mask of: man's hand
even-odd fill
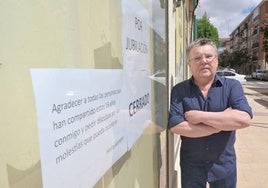
[[[204,123],[203,119],[205,115],[206,116],[209,115],[205,113],[207,112],[196,110],[189,110],[191,111],[187,111],[184,115],[187,121],[192,124]],[[224,110],[225,112],[230,111],[231,113],[232,108],[230,108],[232,107],[228,108]]]
[[[219,112],[210,112],[194,110],[187,111],[184,115],[187,122],[194,125],[203,124],[213,127],[220,130],[229,131],[243,128],[249,126],[251,123],[251,118],[249,114],[247,112],[234,109],[230,108],[228,108],[223,111]]]
[[[202,119],[203,111],[193,110],[189,110],[191,111],[187,111],[184,115],[186,120],[191,124],[197,124],[202,123]]]

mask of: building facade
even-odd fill
[[[249,56],[249,60],[244,62],[239,68],[239,72],[249,75],[257,69],[267,69],[267,62],[265,62],[265,53],[263,43],[264,39],[264,35],[261,31],[261,28],[267,27],[268,15],[268,0],[263,0],[237,27],[230,35],[230,48],[231,52],[238,50],[246,50]]]
[[[1,35],[0,52],[1,113],[0,126],[0,188],[78,188],[126,188],[154,188],[175,187],[179,181],[178,170],[178,153],[179,137],[166,130],[170,90],[172,86],[188,77],[188,70],[186,62],[185,48],[194,38],[194,13],[198,0],[111,0],[107,1],[97,0],[80,1],[66,0],[48,1],[23,0],[21,1],[1,1],[0,11]]]

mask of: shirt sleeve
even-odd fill
[[[245,96],[243,88],[241,84],[236,80],[229,80],[231,81],[230,96],[230,106],[234,109],[235,109],[247,112],[250,116],[252,119],[253,117],[253,115],[252,110],[248,102],[246,97]]]
[[[182,101],[182,97],[179,92],[179,89],[177,88],[173,88],[171,92],[171,96],[170,109],[169,114],[168,127],[169,129],[184,121],[185,121],[184,114],[183,106]]]

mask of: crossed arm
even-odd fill
[[[251,123],[251,119],[250,115],[246,112],[234,109],[229,108],[224,111],[220,112],[209,112],[194,110],[189,111],[184,114],[186,120],[175,126],[170,129],[171,132],[184,136],[191,137],[199,137],[208,136],[212,134],[217,133],[221,131],[229,131],[244,128],[250,125]]]

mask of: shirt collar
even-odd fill
[[[213,86],[222,86],[223,85],[223,81],[222,77],[221,77],[217,75],[215,75],[214,81],[212,85]],[[195,85],[194,81],[194,77],[192,76],[191,75],[190,82],[191,84]]]

